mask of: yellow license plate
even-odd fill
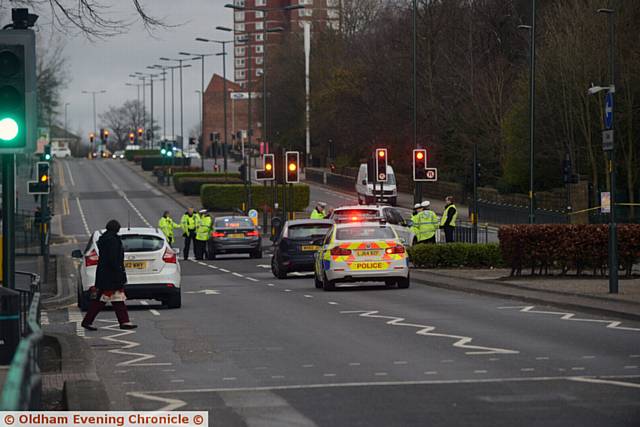
[[[356,256],[362,257],[379,256],[380,254],[381,253],[377,250],[360,250],[356,251]]]
[[[236,233],[234,234],[229,234],[225,237],[229,238],[240,239],[245,237],[243,233]]]
[[[389,264],[385,262],[353,262],[349,264],[350,270],[386,270]]]
[[[302,247],[302,251],[315,251],[319,250],[319,246],[315,245],[303,245]]]
[[[126,261],[125,260],[124,265],[126,269],[146,269],[147,265],[147,262],[140,262]]]

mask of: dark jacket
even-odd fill
[[[107,231],[99,238],[97,245],[99,252],[99,258],[96,273],[96,280],[95,285],[98,290],[117,290],[122,288],[127,281],[127,278],[124,265],[124,250],[120,236],[113,232]]]

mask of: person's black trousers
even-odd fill
[[[206,247],[207,241],[206,241],[195,239],[194,244],[194,251],[196,260],[203,260],[204,258]]]
[[[183,256],[185,260],[188,259],[189,252],[191,245],[191,241],[194,241],[194,256],[196,252],[195,243],[195,235],[196,235],[195,231],[190,231],[184,238],[184,252]]]
[[[455,242],[455,227],[451,226],[444,226],[445,239],[446,243],[450,243]]]

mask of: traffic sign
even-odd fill
[[[438,177],[438,172],[437,168],[426,168],[425,170],[425,174],[426,178],[425,181],[437,181]]]
[[[605,113],[604,115],[605,129],[612,129],[613,125],[613,118],[614,100],[612,92],[607,92],[605,99]]]
[[[602,133],[602,146],[604,151],[609,151],[613,150],[614,144],[614,130],[609,129],[611,130],[603,130]]]
[[[251,209],[250,211],[249,209],[248,215],[252,222],[253,222],[254,226],[256,226],[258,222],[258,214],[257,210],[253,209]]]

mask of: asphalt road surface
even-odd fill
[[[103,312],[95,323],[101,330],[87,333],[79,326],[81,315],[75,307],[47,313],[50,328],[66,329],[85,337],[94,350],[99,371],[115,410],[209,410],[211,426],[640,426],[640,322],[624,321],[503,299],[432,288],[415,282],[406,290],[348,286],[330,294],[314,288],[311,276],[293,275],[285,280],[274,279],[269,269],[269,250],[261,260],[230,256],[214,261],[182,262],[183,308],[170,310],[153,301],[130,301],[132,319],[140,326],[136,331],[120,331],[111,312]],[[135,176],[121,161],[103,160],[63,160],[66,214],[62,220],[63,232],[83,247],[89,232],[102,227],[111,217],[134,226],[155,225],[163,210],[170,210],[177,220],[183,209]]]

